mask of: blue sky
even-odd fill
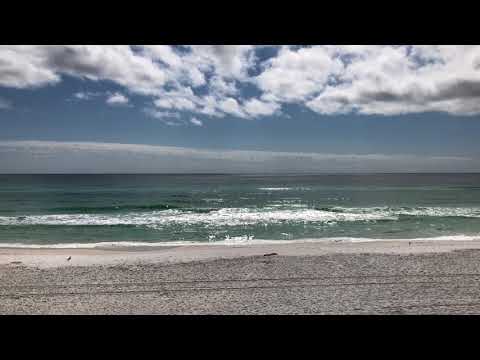
[[[196,171],[228,172],[325,171],[479,171],[480,147],[477,140],[480,130],[480,46],[318,46],[306,47],[284,46],[227,46],[85,46],[0,46],[0,172],[188,172],[192,167]],[[175,152],[176,160],[166,160],[168,148]],[[354,162],[346,160],[345,156],[355,156]],[[145,148],[127,145],[158,146]],[[103,144],[98,149],[92,144]]]

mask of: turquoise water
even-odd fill
[[[367,239],[468,238],[480,234],[480,174],[377,174],[373,175],[284,175],[280,176],[238,175],[0,175],[0,244],[50,245],[55,244],[92,244],[100,242],[156,243],[177,242],[238,242],[262,240],[329,239]]]

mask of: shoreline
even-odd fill
[[[298,241],[286,243],[275,242],[248,244],[215,244],[175,245],[163,244],[159,246],[113,246],[89,248],[64,248],[44,247],[40,248],[4,247],[0,246],[0,266],[20,266],[46,268],[81,266],[104,266],[146,264],[163,264],[180,263],[259,256],[273,252],[279,256],[318,256],[334,254],[405,254],[442,253],[458,250],[480,249],[480,237],[473,240],[414,240],[410,241],[402,240],[387,240],[356,242],[332,242],[310,241]],[[68,262],[67,257],[72,257]]]

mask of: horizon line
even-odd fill
[[[408,174],[416,174],[420,175],[424,174],[428,175],[457,174],[480,174],[480,171],[453,171],[449,172],[427,171],[407,171],[377,172],[373,171],[363,172],[341,172],[335,171],[337,172],[230,172],[215,172],[211,173],[207,172],[194,172],[190,173],[186,172],[156,173],[153,172],[125,173],[108,172],[104,173],[96,172],[74,173],[62,172],[40,173],[0,173],[0,176],[21,175],[210,175],[208,176],[215,175],[219,176],[226,175],[276,175],[280,176],[285,175],[298,175],[302,176],[309,175],[385,175]]]

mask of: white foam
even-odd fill
[[[397,217],[402,215],[407,216],[418,216],[441,217],[461,217],[480,218],[480,207],[417,207],[413,208],[403,207],[369,207],[357,208],[335,207],[332,209],[350,213],[365,214],[382,214],[386,216],[393,216]]]
[[[224,240],[212,242],[167,241],[165,242],[134,242],[130,241],[118,242],[75,243],[43,244],[5,243],[0,243],[0,248],[5,248],[60,249],[76,249],[111,248],[160,247],[183,246],[221,246],[244,245],[271,245],[311,243],[351,243],[374,242],[417,242],[421,241],[425,242],[432,241],[469,241],[480,240],[480,234],[474,235],[466,235],[461,234],[457,235],[453,235],[433,237],[391,239],[343,237],[319,238],[312,238],[289,240],[279,240],[255,239],[249,235],[232,237],[228,237]]]
[[[395,220],[397,218],[381,213],[339,213],[321,210],[297,208],[293,209],[265,209],[239,208],[223,208],[209,213],[200,213],[184,212],[177,210],[156,211],[145,213],[107,214],[74,214],[52,215],[36,215],[20,217],[0,217],[0,225],[57,225],[80,226],[121,225],[128,225],[147,226],[153,228],[174,224],[218,226],[229,226],[263,224],[272,224],[284,222],[318,222],[325,223],[343,221],[365,221],[387,219]]]
[[[398,220],[400,216],[418,216],[443,217],[447,216],[456,217],[480,218],[480,208],[427,207],[409,208],[376,207],[364,208],[350,208],[338,207],[330,209],[320,210],[302,207],[302,204],[291,204],[282,209],[283,205],[274,203],[263,209],[251,208],[223,208],[207,213],[197,213],[173,209],[167,210],[136,213],[135,212],[120,214],[67,214],[45,215],[32,215],[17,217],[0,216],[0,226],[46,225],[83,226],[102,226],[123,225],[144,226],[155,229],[174,224],[185,225],[201,225],[210,227],[217,226],[259,225],[285,223],[318,223],[331,224],[341,222],[389,220]]]
[[[107,242],[85,243],[69,243],[47,244],[35,244],[13,243],[0,243],[0,248],[37,248],[41,249],[43,248],[50,249],[48,248],[59,249],[73,249],[106,248],[111,247],[115,248],[120,247],[151,247],[184,245],[188,245],[187,242],[180,242],[182,243],[174,242],[157,243],[137,242],[126,241],[124,242]]]
[[[258,188],[259,190],[266,191],[284,191],[291,190],[291,188],[287,187],[261,187],[263,188]]]
[[[258,188],[258,190],[267,191],[286,191],[290,190],[305,191],[311,190],[311,188],[307,187],[293,187],[295,188],[289,187],[260,187],[262,188]]]

